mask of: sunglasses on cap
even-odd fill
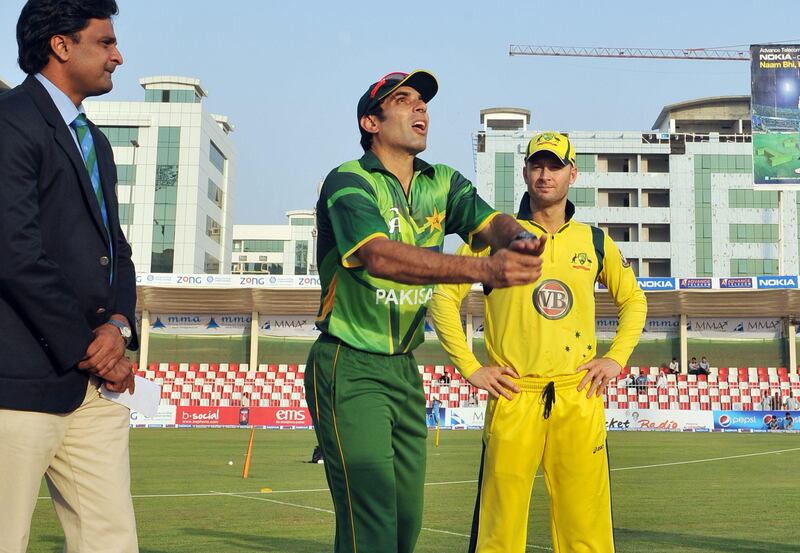
[[[380,88],[384,85],[389,81],[399,81],[405,79],[410,74],[402,72],[391,72],[382,77],[375,85],[371,90],[369,95],[371,99],[374,99]]]

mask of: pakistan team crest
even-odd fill
[[[535,308],[538,313],[547,319],[552,320],[557,320],[563,318],[571,311],[573,304],[573,296],[571,290],[563,282],[553,279],[547,279],[534,289],[532,300]]]

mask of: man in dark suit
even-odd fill
[[[0,503],[0,553],[25,552],[41,479],[45,475],[66,539],[65,552],[131,553],[138,550],[130,487],[128,443],[129,409],[100,397],[101,384],[113,391],[133,390],[132,368],[123,351],[138,347],[135,332],[135,274],[129,246],[120,228],[115,188],[116,170],[109,141],[83,114],[82,101],[87,97],[101,95],[112,89],[111,74],[122,61],[110,17],[118,12],[115,0],[28,0],[16,25],[20,67],[29,75],[21,85],[0,96]]]

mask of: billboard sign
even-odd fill
[[[751,110],[754,184],[756,188],[797,190],[800,183],[800,45],[777,44],[751,45]]]
[[[800,430],[800,422],[794,423],[800,416],[800,411],[718,411],[713,411],[714,430],[729,431],[763,431],[786,430],[796,431]]]

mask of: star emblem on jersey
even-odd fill
[[[580,253],[575,253],[571,261],[573,268],[578,269],[589,271],[591,266],[592,262],[587,253],[583,252],[578,252]]]
[[[439,232],[443,232],[442,224],[444,221],[445,217],[443,213],[439,213],[436,207],[434,205],[433,215],[429,216],[426,216],[427,223],[426,227],[430,228],[432,230],[438,230]]]
[[[573,296],[571,290],[561,281],[553,279],[547,279],[536,287],[533,293],[532,298],[534,306],[537,312],[545,318],[551,320],[561,319],[570,312],[573,304]]]

